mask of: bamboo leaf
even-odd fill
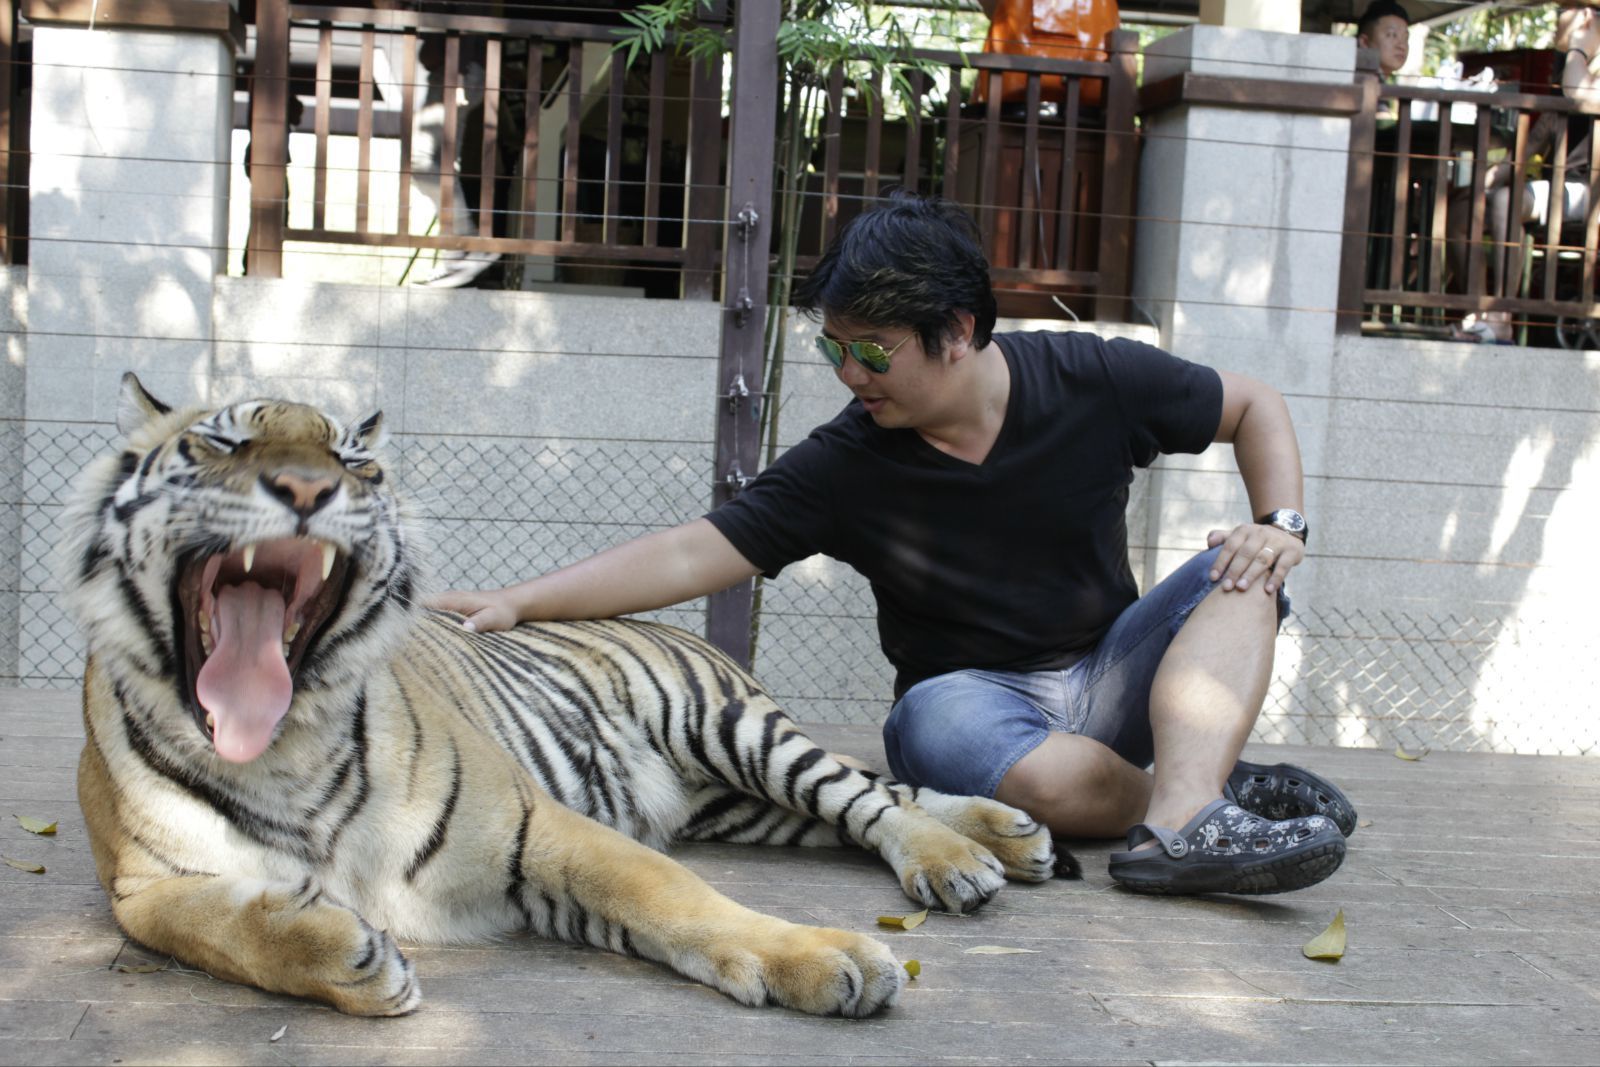
[[[6,864],[18,870],[26,873],[41,874],[46,873],[46,868],[42,865],[26,861],[14,859],[10,857],[0,856]]]
[[[269,1038],[269,1042],[278,1042],[286,1033],[288,1028],[286,1023],[273,1033]]]
[[[1414,754],[1407,752],[1402,746],[1398,745],[1393,753],[1397,758],[1408,761],[1418,761],[1425,757],[1430,752],[1430,748],[1425,746],[1418,753]]]
[[[905,930],[911,930],[922,924],[928,917],[928,908],[919,912],[904,916],[879,915],[876,922],[881,926]]]
[[[1340,960],[1345,953],[1347,941],[1345,919],[1341,908],[1328,927],[1319,935],[1303,946],[1302,952],[1308,959],[1336,961]]]
[[[48,823],[40,819],[29,816],[19,815],[14,815],[18,822],[25,830],[38,835],[54,835],[57,831],[57,823],[53,821]]]
[[[980,945],[966,949],[964,954],[989,955],[1032,954],[1037,954],[1040,950],[994,945]]]

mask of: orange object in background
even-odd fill
[[[1025,55],[1104,62],[1108,57],[1106,35],[1120,26],[1120,13],[1116,0],[988,0],[983,4],[992,21],[984,46],[984,52]],[[1026,73],[1007,73],[1002,76],[1002,102],[1015,103],[1026,101]],[[1041,100],[1063,99],[1065,91],[1062,77],[1048,75],[1041,77]],[[1084,105],[1095,106],[1103,102],[1104,82],[1098,79],[1083,82],[1081,99]],[[986,100],[989,77],[979,76],[975,100]]]

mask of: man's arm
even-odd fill
[[[478,592],[451,591],[431,599],[428,606],[465,614],[464,627],[484,632],[507,629],[520,621],[606,618],[664,607],[712,593],[760,573],[709,521],[703,518],[669,529],[639,537],[558,570],[504,589]]]
[[[1303,475],[1297,439],[1287,406],[1279,391],[1255,379],[1220,371],[1223,387],[1223,409],[1215,441],[1233,444],[1236,461],[1249,496],[1252,518],[1282,508],[1303,512]],[[1250,522],[1229,531],[1213,530],[1207,539],[1210,547],[1223,546],[1211,575],[1227,590],[1243,590],[1264,577],[1263,590],[1270,595],[1282,585],[1290,570],[1305,558],[1305,545],[1295,536],[1277,528]]]

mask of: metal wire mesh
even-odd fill
[[[1541,656],[1560,655],[1555,629],[1520,620],[1299,605],[1278,640],[1275,675],[1254,737],[1269,742],[1473,750],[1581,753],[1600,751],[1600,722],[1593,692],[1575,692],[1558,707],[1523,696]],[[436,588],[476,588],[504,585],[582,558],[595,550],[702,514],[709,496],[709,446],[704,443],[402,435],[392,447],[391,466],[431,547]],[[843,565],[818,557],[793,566],[762,587],[757,625],[755,673],[796,719],[813,722],[878,723],[888,711],[893,675],[879,648],[868,583]],[[71,480],[89,459],[111,447],[112,430],[98,425],[28,423],[23,433],[19,552],[14,563],[0,557],[0,608],[15,604],[0,627],[0,685],[71,687],[81,678],[82,642],[59,605],[51,549],[61,538],[61,509]],[[704,606],[700,601],[651,616],[702,633]]]

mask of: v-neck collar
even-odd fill
[[[996,344],[1005,360],[1008,377],[1008,395],[1002,423],[988,451],[982,461],[974,462],[958,457],[936,447],[914,429],[907,429],[914,439],[914,447],[926,458],[931,457],[942,465],[959,470],[983,471],[992,467],[1005,449],[1016,421],[1019,404],[1019,379],[1015,356],[997,333],[990,336]]]

